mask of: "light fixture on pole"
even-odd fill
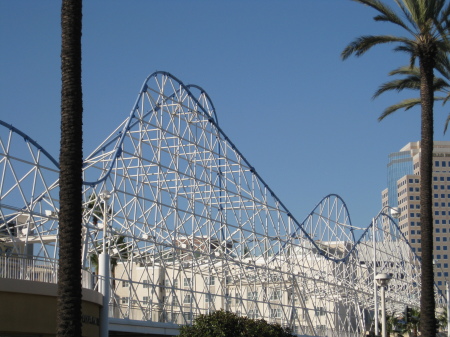
[[[382,273],[384,274],[380,274],[376,275],[376,280],[378,284],[381,288],[381,295],[382,315],[382,337],[387,337],[386,315],[385,300],[385,289],[391,279],[392,278],[390,274]]]
[[[100,337],[108,337],[109,332],[108,319],[109,304],[110,294],[110,259],[109,252],[106,248],[106,240],[108,224],[108,207],[107,203],[111,196],[111,192],[104,190],[98,195],[102,201],[103,207],[102,211],[103,213],[103,242],[102,253],[99,254],[99,290],[103,296],[103,303],[100,314]]]
[[[449,317],[450,309],[450,302],[449,298],[450,294],[450,288],[448,280],[446,283],[447,302],[447,333],[448,337],[450,337],[450,321]]]
[[[380,215],[382,215],[387,209],[390,213],[390,217],[391,216],[396,219],[400,218],[401,212],[398,207],[391,207],[386,204],[380,211],[372,220],[372,225],[373,247],[373,274],[374,280],[373,278],[374,286],[374,332],[375,336],[378,336],[378,304],[377,287],[377,283],[376,279],[377,273],[376,267],[377,263],[376,254],[376,221]]]

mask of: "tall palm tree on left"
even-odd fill
[[[62,40],[61,55],[62,88],[61,93],[61,115],[60,168],[59,183],[60,189],[59,196],[60,200],[59,221],[59,259],[58,282],[57,320],[57,336],[70,336],[77,337],[82,335],[81,311],[81,254],[82,192],[82,116],[83,112],[81,74],[81,46],[82,24],[82,0],[62,0],[61,15]]]

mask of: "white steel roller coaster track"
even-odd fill
[[[111,257],[111,282],[110,317],[180,324],[189,324],[197,315],[221,309],[291,327],[296,333],[323,336],[362,336],[373,324],[374,297],[373,292],[373,242],[376,241],[376,271],[394,276],[387,292],[387,309],[391,312],[403,310],[405,305],[418,307],[420,290],[420,262],[395,223],[388,215],[382,213],[365,229],[353,227],[345,202],[337,195],[325,196],[301,222],[294,217],[221,129],[212,102],[204,90],[194,85],[185,85],[169,73],[157,72],[147,77],[128,118],[84,161],[83,220],[83,265],[86,275],[96,271],[99,255],[104,244]],[[35,141],[7,123],[0,121],[0,247],[4,270],[9,261],[32,258],[45,275],[58,266],[58,163]],[[105,189],[112,194],[107,203],[99,197]],[[95,286],[96,279],[93,275],[87,286]],[[445,300],[438,293],[438,304]],[[24,273],[6,277],[25,277]]]

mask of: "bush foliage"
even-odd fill
[[[257,320],[239,316],[229,311],[221,310],[212,313],[198,316],[194,321],[192,326],[183,326],[180,330],[180,337],[265,337],[292,337],[294,336],[289,328],[282,328],[279,324],[273,323],[270,324],[264,320]]]

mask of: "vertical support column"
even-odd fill
[[[99,290],[103,297],[103,304],[100,313],[100,337],[108,337],[109,331],[108,319],[109,313],[110,286],[110,277],[109,273],[110,267],[110,258],[108,253],[102,252],[99,256]]]
[[[383,284],[381,287],[381,304],[382,310],[381,308],[382,314],[382,337],[387,337],[386,331],[387,332],[386,322],[386,318],[385,301],[385,287]]]
[[[450,291],[449,283],[447,280],[446,284],[447,300],[447,323],[448,337],[450,337],[450,321],[449,317],[450,313],[450,299],[449,301]]]
[[[372,219],[373,239],[373,272],[374,294],[374,332],[375,336],[378,336],[378,306],[377,291],[377,287],[376,274],[377,276],[376,267],[376,233],[375,218]]]

